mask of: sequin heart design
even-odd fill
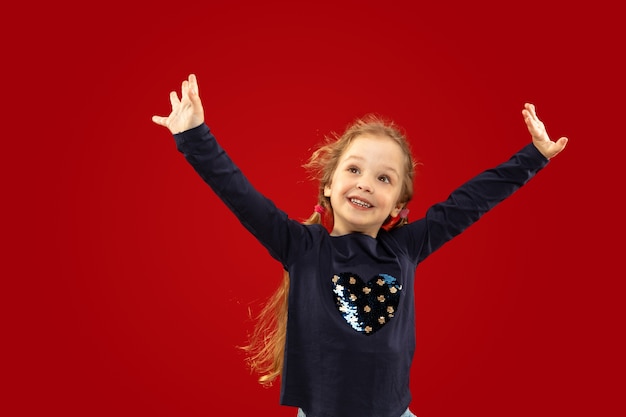
[[[332,279],[334,300],[339,311],[348,324],[355,330],[366,335],[371,335],[380,329],[394,317],[398,306],[402,287],[393,276],[382,274],[376,276],[365,284],[358,275],[350,273],[335,274]]]

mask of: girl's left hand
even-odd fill
[[[548,159],[552,158],[562,151],[565,147],[568,141],[568,137],[561,137],[555,142],[551,141],[547,133],[544,123],[539,120],[536,113],[534,104],[526,103],[522,112],[527,127],[532,137],[533,143],[538,150]]]

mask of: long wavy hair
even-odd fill
[[[307,162],[303,166],[309,173],[312,179],[319,183],[317,203],[324,210],[314,210],[310,217],[301,223],[308,225],[320,224],[330,231],[333,226],[333,212],[329,197],[324,197],[324,187],[330,184],[340,158],[343,153],[355,139],[362,135],[368,135],[391,138],[400,146],[405,156],[403,171],[404,175],[399,202],[405,207],[413,195],[413,184],[416,164],[412,156],[412,152],[403,130],[393,122],[376,115],[366,115],[365,117],[357,119],[340,135],[334,133],[324,138],[324,142],[312,154]],[[290,279],[289,272],[284,271],[281,283],[256,317],[256,326],[250,335],[248,344],[241,348],[247,353],[247,362],[252,372],[257,373],[259,383],[265,386],[271,386],[274,380],[281,375],[283,365],[286,336]],[[401,227],[409,221],[407,216],[390,217],[381,226],[386,230]]]

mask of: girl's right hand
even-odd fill
[[[170,92],[170,101],[172,108],[170,115],[166,117],[162,116],[153,116],[152,121],[157,124],[168,128],[173,135],[196,127],[204,123],[204,114],[202,104],[200,99],[197,80],[195,74],[190,74],[187,80],[183,81],[181,91],[181,98],[179,99],[175,91]]]

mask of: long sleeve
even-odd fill
[[[408,251],[412,259],[418,264],[429,255],[477,221],[486,213],[515,192],[530,180],[538,172],[547,165],[548,161],[532,144],[527,145],[505,162],[496,167],[485,171],[463,184],[450,194],[446,200],[430,207],[424,218],[398,229],[395,235],[400,239],[408,242]]]
[[[174,135],[177,147],[200,176],[236,216],[245,228],[249,230],[268,250],[273,257],[285,265],[289,257],[290,242],[294,239],[303,239],[307,233],[307,229],[295,221],[289,219],[286,213],[276,207],[274,203],[257,191],[218,143],[207,125],[203,124],[197,127],[178,134]]]

